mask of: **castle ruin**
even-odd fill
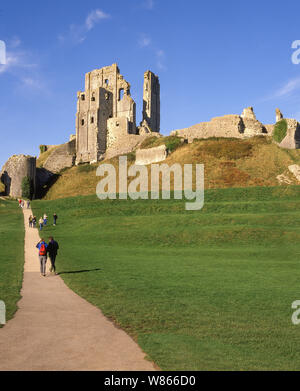
[[[95,70],[86,74],[85,79],[85,91],[78,91],[77,96],[76,135],[76,164],[83,163],[92,163],[102,160],[105,156],[108,149],[116,148],[116,144],[125,137],[132,140],[132,144],[136,144],[141,140],[141,136],[153,132],[158,133],[160,129],[160,87],[158,77],[148,70],[144,76],[143,111],[143,120],[138,128],[136,124],[136,104],[131,96],[130,89],[130,85],[120,73],[117,63],[112,65]],[[132,135],[136,137],[128,137]]]

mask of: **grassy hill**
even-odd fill
[[[0,259],[0,300],[2,300],[6,303],[7,319],[11,319],[17,308],[17,303],[20,298],[20,293],[23,277],[24,255],[24,222],[22,212],[15,201],[8,201],[0,200],[0,240],[1,244]]]
[[[164,142],[174,151],[164,163],[170,164],[177,163],[183,164],[190,163],[205,163],[205,189],[216,188],[261,186],[278,186],[277,174],[285,174],[294,184],[298,183],[295,178],[288,170],[288,166],[292,164],[300,164],[300,150],[287,150],[280,148],[267,137],[261,137],[254,137],[247,140],[231,139],[216,139],[198,140],[191,144],[176,143],[175,137],[155,138],[146,140],[144,147],[148,147],[160,145]],[[95,174],[98,164],[96,165],[85,165],[71,168],[63,171],[55,184],[51,187],[46,196],[48,200],[72,196],[95,194],[96,185],[99,181]],[[117,166],[119,159],[115,158],[101,164],[109,162]],[[134,164],[134,153],[128,155],[130,164]],[[40,159],[43,160],[43,154]]]
[[[58,271],[69,287],[95,305],[137,340],[146,353],[164,370],[300,370],[299,328],[291,323],[291,303],[299,298],[300,187],[296,186],[206,190],[204,210],[191,212],[185,210],[183,200],[100,201],[94,196],[81,196],[50,201],[33,201],[34,213],[39,216],[46,212],[50,217],[55,211],[59,217],[57,228],[49,225],[41,234],[46,237],[53,233],[61,248],[57,261]],[[264,150],[267,155],[265,162],[271,168],[276,161],[282,165],[292,159],[287,151],[278,151],[276,159],[267,162],[275,146],[264,143],[254,148],[253,155],[243,161],[235,160],[238,165],[251,166],[258,150]],[[199,159],[210,156],[210,142],[201,142],[179,149],[170,159],[175,159],[177,154],[188,159],[187,151],[195,151],[195,157],[199,152]],[[71,183],[72,168],[60,178]],[[82,171],[82,177],[90,178],[91,173]],[[228,147],[226,161],[232,151]],[[264,184],[272,179],[266,176]]]

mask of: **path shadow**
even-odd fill
[[[71,271],[67,271],[59,272],[58,275],[67,274],[72,274],[83,273],[95,271],[100,271],[103,269],[97,268],[95,269],[85,270]]]

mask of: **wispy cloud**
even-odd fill
[[[70,24],[68,33],[59,35],[58,40],[62,43],[69,41],[75,44],[79,44],[85,41],[87,35],[95,26],[97,24],[102,20],[108,19],[112,16],[99,9],[95,9],[88,14],[83,24],[79,25],[74,24]]]
[[[17,68],[29,69],[30,68],[36,68],[37,66],[38,65],[30,60],[30,55],[27,51],[21,50],[8,49],[6,53],[6,64],[4,65],[0,65],[0,74],[2,74],[6,72],[12,71]]]
[[[160,49],[156,51],[156,63],[157,67],[161,70],[165,70],[167,69],[165,64],[165,60],[166,56],[164,51]]]
[[[138,44],[141,49],[150,47],[149,48],[150,51],[153,52],[153,58],[154,58],[156,62],[156,66],[159,70],[163,71],[167,70],[166,63],[166,55],[164,50],[160,49],[159,49],[152,44],[152,40],[151,39],[147,34],[143,33],[140,36],[138,40]]]
[[[35,78],[31,77],[23,77],[22,79],[21,77],[21,81],[23,85],[23,86],[27,87],[31,89],[40,90],[44,90],[45,85],[43,84],[45,83],[38,78],[36,76]]]
[[[8,42],[6,54],[6,65],[0,65],[0,77],[4,77],[7,72],[17,81],[17,89],[26,88],[26,91],[34,91],[47,90],[45,82],[41,76],[39,70],[39,64],[33,60],[33,56],[31,52],[22,48],[21,45],[22,43],[20,39],[15,37],[10,40],[6,41]]]
[[[143,48],[149,46],[151,43],[151,38],[145,34],[141,34],[138,40],[138,43],[141,48]]]
[[[87,17],[85,22],[86,28],[89,31],[101,20],[110,18],[110,15],[107,14],[101,10],[100,9],[96,9],[96,10],[91,11]]]
[[[143,4],[144,8],[149,9],[147,10],[152,10],[154,7],[154,0],[145,0]]]
[[[289,95],[293,92],[299,89],[300,89],[300,76],[299,78],[295,78],[287,82],[279,89],[274,93],[275,97],[283,97],[287,95]]]

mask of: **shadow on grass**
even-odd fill
[[[95,271],[100,271],[103,269],[98,268],[96,269],[85,270],[71,271],[67,271],[59,272],[58,275],[67,274],[72,274],[83,273]]]

